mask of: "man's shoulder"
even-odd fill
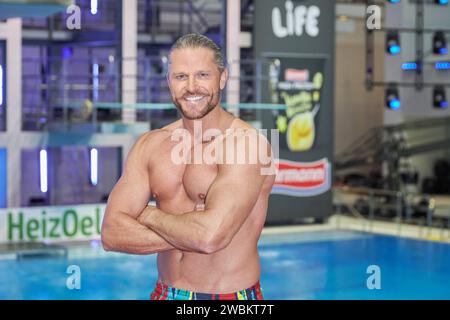
[[[231,126],[230,129],[235,129],[239,130],[240,129],[245,131],[246,130],[256,130],[255,128],[248,123],[243,120],[239,118],[235,118],[233,121]]]
[[[242,120],[243,119],[236,118],[233,122],[232,126],[226,130],[225,139],[237,139],[235,138],[242,139],[255,138],[268,145],[268,141],[265,135],[259,130],[248,123]]]
[[[138,139],[143,145],[152,145],[157,144],[162,142],[166,139],[170,137],[174,130],[181,127],[182,125],[181,119],[180,119],[165,126],[161,128],[148,131],[142,134]]]
[[[247,164],[251,165],[253,164],[264,165],[270,161],[271,153],[271,146],[265,135],[259,130],[240,119],[236,119],[230,127],[218,141],[223,151],[217,154],[224,158],[219,158],[219,164],[223,164],[227,165],[232,164]]]

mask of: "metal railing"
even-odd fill
[[[136,59],[137,69],[137,74],[133,75],[119,72],[123,60],[112,56],[101,58],[46,58],[23,58],[24,70],[22,91],[24,130],[46,131],[52,123],[90,123],[94,125],[98,122],[116,122],[121,120],[121,108],[133,108],[137,110],[138,121],[148,122],[160,116],[167,116],[168,107],[160,108],[162,104],[172,104],[171,97],[166,79],[167,65],[167,56],[152,56]],[[239,92],[230,92],[238,97],[241,102],[247,104],[242,115],[247,121],[254,121],[257,117],[255,110],[262,108],[256,105],[262,101],[262,92],[269,82],[269,76],[260,72],[271,62],[266,59],[244,59],[230,63],[239,65],[241,72],[239,77],[230,76],[229,81],[239,81]],[[131,94],[135,96],[137,102],[130,106],[124,106],[121,102],[123,94]],[[136,83],[136,87],[125,92],[121,87],[121,82],[132,78]],[[222,102],[226,102],[229,91],[225,89],[222,96]],[[83,109],[91,109],[87,114]],[[80,112],[84,113],[85,117],[79,116]],[[104,113],[108,116],[98,116]],[[251,103],[256,106],[250,107]]]
[[[334,204],[338,214],[337,219],[337,227],[341,228],[340,213],[349,214],[360,222],[363,231],[374,232],[374,225],[378,222],[394,222],[397,235],[403,235],[403,230],[405,225],[416,227],[417,232],[416,236],[420,238],[436,239],[450,241],[450,197],[448,197],[448,204],[440,204],[443,202],[439,196],[427,194],[410,192],[375,189],[361,187],[335,186],[333,189]],[[436,236],[436,230],[439,230],[437,238]]]

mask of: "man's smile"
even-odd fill
[[[183,98],[189,102],[195,102],[193,103],[201,101],[206,96],[202,95],[195,95],[193,96],[185,96],[187,97]]]
[[[197,104],[204,101],[205,96],[203,95],[195,95],[193,96],[186,96],[185,95],[184,100],[191,104]]]

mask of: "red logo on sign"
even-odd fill
[[[327,159],[323,159],[318,161],[309,163],[293,162],[280,159],[277,165],[277,174],[273,188],[272,193],[291,195],[306,196],[319,194],[327,191],[330,187],[330,165]]]
[[[292,81],[305,82],[309,80],[309,70],[305,69],[302,70],[289,68],[285,70],[285,80],[288,81]]]

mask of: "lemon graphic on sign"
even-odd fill
[[[295,115],[290,121],[288,127],[286,136],[288,148],[292,151],[306,151],[312,148],[315,136],[315,132],[314,117],[313,112],[305,112]]]

